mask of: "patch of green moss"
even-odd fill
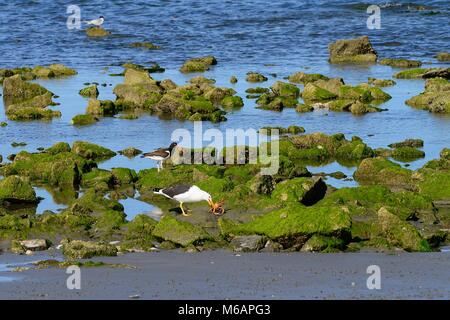
[[[107,244],[99,243],[77,240],[68,241],[62,245],[62,252],[67,258],[72,259],[88,259],[97,256],[117,256],[117,247]]]
[[[76,126],[90,125],[95,123],[99,120],[96,117],[90,114],[81,114],[74,116],[71,121],[72,124]]]
[[[103,160],[108,159],[115,156],[117,154],[111,150],[95,144],[84,141],[74,141],[72,148],[72,152],[86,159],[99,160]]]

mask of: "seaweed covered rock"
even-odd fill
[[[225,109],[237,109],[243,107],[244,105],[242,98],[238,96],[225,96],[221,102],[222,107]]]
[[[396,84],[397,83],[393,80],[389,79],[378,79],[370,77],[368,79],[368,84],[379,87],[383,87],[392,86]]]
[[[306,85],[307,83],[314,82],[318,80],[329,80],[329,78],[321,74],[310,74],[302,72],[298,72],[290,75],[288,78],[289,81],[295,83],[300,83]]]
[[[7,115],[9,119],[14,120],[50,119],[54,117],[60,116],[60,112],[44,108],[54,104],[52,100],[53,94],[43,87],[38,84],[23,81],[20,75],[15,75],[5,79],[3,83],[3,97]]]
[[[371,63],[376,62],[377,58],[377,54],[369,40],[368,36],[364,36],[358,38],[346,40],[339,40],[329,45],[329,61],[332,63]]]
[[[133,251],[141,250],[145,251],[149,251],[153,246],[153,242],[155,241],[155,237],[152,234],[154,229],[158,222],[154,220],[148,216],[144,214],[139,214],[130,222],[126,226],[126,230],[124,235],[123,240],[120,246],[120,250]]]
[[[436,57],[438,61],[446,62],[444,61],[450,61],[450,53],[448,52],[442,52],[438,53]]]
[[[36,194],[30,183],[26,180],[17,176],[9,176],[4,179],[0,181],[0,205],[7,203],[37,203],[38,201]]]
[[[421,78],[425,79],[441,77],[446,79],[450,79],[450,68],[413,68],[415,69],[410,69],[398,72],[399,73],[394,74],[394,77],[400,79],[421,79]]]
[[[86,35],[90,37],[103,37],[107,36],[111,34],[111,32],[101,27],[90,27],[86,29]]]
[[[184,73],[197,72],[203,72],[209,70],[210,66],[218,64],[217,63],[217,59],[213,56],[204,56],[206,57],[194,58],[190,59],[186,61],[180,69],[180,72]]]
[[[278,81],[270,88],[271,92],[264,93],[258,98],[256,102],[259,108],[269,110],[280,111],[287,107],[294,107],[297,105],[300,92],[299,88],[297,86],[284,82]],[[254,90],[260,92],[263,90]]]
[[[309,206],[313,205],[322,199],[325,195],[327,190],[327,186],[321,177],[314,177],[312,178],[296,178],[284,181],[276,185],[272,193],[272,198],[284,204],[291,202],[298,202],[304,205]]]
[[[126,168],[112,168],[111,172],[114,180],[114,184],[119,185],[124,185],[131,184],[137,181],[138,177],[136,172],[132,169]]]
[[[89,86],[80,90],[79,93],[81,96],[86,97],[96,98],[99,94],[99,92],[97,88],[97,85],[94,84],[94,85]]]
[[[50,147],[44,150],[44,152],[49,154],[54,155],[65,152],[71,152],[71,148],[69,144],[65,142],[60,142],[56,143]]]
[[[405,102],[407,105],[424,110],[435,113],[450,113],[450,83],[448,80],[441,78],[436,78],[432,79],[427,79],[425,87],[425,91],[420,94],[409,99]]]
[[[393,150],[391,155],[395,160],[407,162],[421,158],[425,158],[425,152],[422,151],[413,147],[406,146],[404,147],[400,147]]]
[[[132,158],[142,153],[142,150],[133,147],[129,147],[129,148],[124,149],[118,152],[120,154],[125,156],[129,158]]]
[[[97,160],[105,160],[115,156],[117,154],[111,150],[95,144],[84,141],[74,141],[72,148],[72,152],[77,155],[81,157],[86,159]]]
[[[359,165],[354,174],[354,178],[360,183],[365,184],[376,184],[388,186],[397,189],[416,190],[415,183],[420,177],[414,174],[413,171],[403,168],[400,165],[381,157],[372,158],[364,159]]]
[[[87,259],[98,256],[116,256],[118,251],[116,247],[112,245],[104,243],[100,243],[89,241],[73,240],[64,242],[62,246],[62,252],[67,258],[72,259]]]
[[[142,42],[134,42],[130,44],[131,47],[138,48],[143,48],[151,50],[154,50],[161,49],[161,46],[153,44],[152,42],[144,41]]]
[[[200,227],[185,221],[181,221],[170,215],[164,215],[158,223],[154,228],[152,234],[156,237],[162,239],[166,241],[170,241],[181,246],[186,247],[192,244],[196,244],[206,240],[212,239],[210,235]]]
[[[30,178],[30,180],[49,184],[55,186],[63,186],[68,187],[76,185],[81,181],[81,176],[84,172],[88,172],[91,168],[94,165],[81,157],[71,152],[63,152],[55,154],[43,153],[30,153],[23,151],[16,155],[13,161],[2,168],[2,172],[4,176],[16,175],[25,176]]]
[[[422,61],[404,59],[396,58],[385,58],[378,62],[382,65],[386,65],[399,68],[416,68],[422,66]]]
[[[346,240],[350,231],[351,223],[351,219],[343,210],[338,207],[320,207],[318,206],[306,207],[300,204],[292,204],[284,208],[271,212],[255,218],[250,222],[241,224],[233,222],[225,218],[219,219],[219,225],[221,234],[227,237],[241,235],[263,235],[281,244],[284,248],[297,247],[299,250],[310,237],[315,234],[328,235],[333,235]]]
[[[256,235],[250,235],[248,236],[237,236],[232,239],[230,243],[233,248],[234,251],[239,252],[249,252],[258,251],[265,247],[267,240],[264,236]]]
[[[276,81],[271,87],[273,93],[279,96],[285,97],[298,98],[300,93],[300,89],[296,86],[291,84],[280,81]]]
[[[302,93],[302,98],[306,101],[314,102],[331,100],[337,97],[336,95],[329,91],[318,86],[313,83],[307,83]]]
[[[54,78],[72,76],[77,74],[77,72],[73,69],[66,66],[62,64],[52,64],[48,66],[38,66],[34,67],[31,71],[37,78]]]
[[[249,82],[264,82],[268,80],[268,78],[261,74],[256,72],[248,72],[246,76],[246,81]]]
[[[96,186],[97,184],[104,183],[109,186],[110,185],[112,185],[113,181],[113,176],[111,172],[107,170],[95,168],[88,172],[83,174],[81,182],[81,186],[83,187],[87,187],[87,188]]]
[[[91,114],[81,114],[74,116],[71,120],[71,124],[75,126],[79,126],[90,125],[96,123],[98,120],[98,118],[97,118]]]
[[[426,240],[422,238],[417,230],[411,225],[407,222],[401,220],[400,218],[388,211],[388,208],[382,207],[378,212],[378,220],[382,231],[386,238],[392,245],[397,246],[405,250],[410,251],[431,251],[431,250]]]
[[[110,100],[105,100],[89,99],[88,105],[86,111],[87,114],[101,116],[112,116],[116,114],[117,110],[116,111],[116,106],[114,102]]]
[[[400,142],[392,143],[388,145],[391,148],[396,148],[407,147],[420,148],[424,146],[424,141],[421,139],[407,139],[405,140]]]

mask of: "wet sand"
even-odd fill
[[[109,258],[103,257],[92,260],[114,263],[121,263],[135,266],[135,269],[102,267],[81,268],[81,290],[68,290],[66,286],[67,275],[65,269],[52,268],[19,272],[0,272],[0,277],[16,277],[14,281],[0,281],[0,299],[128,299],[132,298],[149,299],[403,299],[450,299],[450,253],[397,253],[393,254],[377,253],[309,254],[297,253],[242,253],[238,255],[228,251],[211,251],[200,253],[163,252],[155,253],[138,253]],[[381,268],[381,290],[368,290],[366,283],[369,276],[366,272],[368,266],[376,264]],[[39,260],[44,257],[21,257],[4,254],[0,256],[0,264],[15,262]]]

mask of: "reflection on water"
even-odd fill
[[[135,198],[129,198],[118,200],[124,207],[124,212],[127,214],[126,219],[129,221],[133,220],[136,215],[141,214],[145,214],[158,221],[159,221],[163,213],[161,209],[148,203],[135,199],[140,196],[138,192],[136,192]]]
[[[38,214],[42,214],[44,211],[49,210],[56,213],[66,208],[67,207],[67,203],[60,203],[49,191],[44,188],[38,187],[34,187],[37,196],[41,198],[41,199],[37,207],[36,212]]]

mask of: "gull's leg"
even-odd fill
[[[183,206],[183,202],[180,202],[180,208],[182,211],[182,215],[185,216],[190,216],[190,214],[187,214],[184,209]]]

